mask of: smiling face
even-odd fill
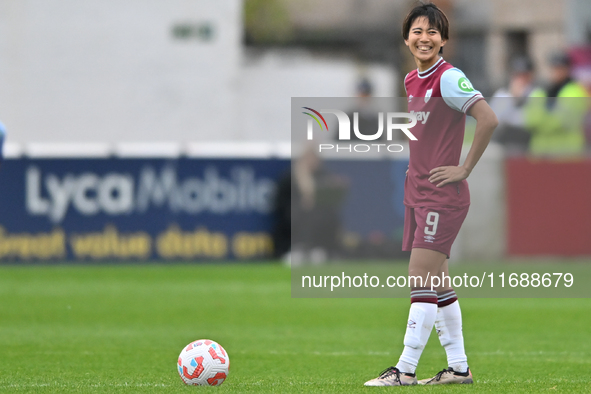
[[[434,64],[439,58],[439,54],[440,48],[444,46],[446,42],[442,37],[440,32],[434,27],[429,25],[429,21],[428,18],[423,16],[414,20],[409,30],[408,39],[405,39],[405,43],[409,48],[420,71],[425,71]]]

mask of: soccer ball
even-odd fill
[[[222,346],[212,340],[202,339],[191,343],[184,348],[179,355],[177,368],[180,376],[184,383],[188,385],[211,386],[218,386],[222,384],[226,378],[229,372],[230,361],[228,355]]]

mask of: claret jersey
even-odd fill
[[[430,170],[442,166],[458,166],[464,137],[466,113],[475,103],[483,98],[480,92],[474,89],[462,71],[440,58],[431,68],[422,72],[413,69],[404,79],[408,102],[408,111],[415,114],[417,118],[417,124],[409,130],[418,140],[409,142],[410,158],[409,169],[405,183],[405,192],[404,205],[411,207],[441,207],[456,208],[465,207],[470,204],[468,185],[466,180],[449,184],[439,188],[429,182]]]

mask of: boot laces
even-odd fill
[[[449,367],[450,368],[444,369],[438,373],[435,377],[436,382],[437,381],[440,381],[442,377],[445,373],[452,373],[454,372],[453,368]]]
[[[379,378],[382,379],[386,379],[391,377],[394,375],[396,375],[396,380],[400,381],[400,371],[395,367],[393,367],[391,366],[380,373]]]

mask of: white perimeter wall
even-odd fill
[[[506,219],[505,174],[505,160],[503,147],[492,141],[467,180],[469,184],[471,199],[469,212],[453,245],[450,258],[450,262],[463,261],[468,262],[477,260],[494,261],[504,258],[506,251]],[[462,153],[462,163],[467,155],[470,145],[464,145]]]
[[[217,131],[231,129],[233,118],[227,114],[234,104],[241,48],[242,13],[240,0],[21,0],[0,0],[0,117],[8,127],[9,141],[68,141],[169,140],[195,138]],[[172,28],[179,23],[212,25],[214,30],[213,39],[209,41],[195,38],[186,40],[174,39]]]
[[[0,118],[8,128],[8,144],[21,144],[21,148],[7,150],[28,153],[26,144],[35,143],[93,142],[112,143],[136,141],[147,142],[171,141],[182,143],[189,141],[290,141],[290,100],[292,96],[353,96],[358,75],[369,75],[375,84],[377,96],[390,96],[395,90],[395,70],[382,66],[360,66],[350,59],[317,58],[299,50],[246,53],[242,46],[242,0],[0,0]],[[212,40],[174,38],[173,27],[179,24],[213,26]]]

